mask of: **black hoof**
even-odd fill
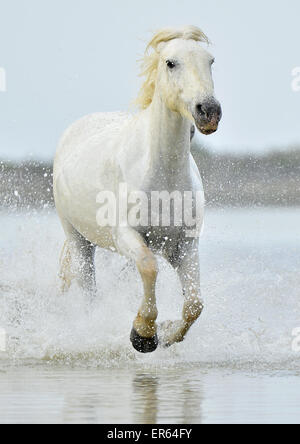
[[[151,338],[146,338],[142,337],[138,334],[134,328],[133,328],[131,332],[130,341],[131,339],[132,344],[135,349],[136,350],[141,353],[149,353],[153,352],[157,349],[158,345],[158,339],[157,334]]]

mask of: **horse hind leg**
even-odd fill
[[[60,260],[60,277],[62,285],[62,291],[64,292],[68,291],[73,280],[76,280],[82,290],[91,296],[95,296],[96,292],[95,266],[94,262],[95,256],[95,251],[96,247],[87,240],[68,223],[64,222],[63,224],[67,238],[63,248]]]
[[[61,289],[62,293],[65,293],[69,290],[71,286],[72,280],[74,276],[72,273],[71,266],[71,254],[69,246],[69,242],[66,240],[63,247],[60,258],[60,268],[59,277],[61,281]]]

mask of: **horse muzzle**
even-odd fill
[[[200,104],[200,103],[196,105],[193,115],[196,125],[199,131],[203,134],[208,135],[212,134],[217,131],[220,122],[222,117],[222,111],[220,103],[215,99],[211,99],[204,102]]]

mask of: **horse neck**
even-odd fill
[[[180,173],[181,175],[189,171],[190,161],[190,135],[191,125],[189,121],[178,113],[171,111],[157,94],[155,94],[153,101],[148,109],[149,117],[149,131],[150,159],[152,167],[160,170],[164,174],[170,174],[172,175]]]

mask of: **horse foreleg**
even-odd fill
[[[172,345],[172,344],[181,342],[184,340],[187,333],[200,316],[203,310],[203,304],[200,297],[201,296],[200,285],[200,274],[199,251],[197,243],[191,250],[187,251],[179,261],[175,264],[171,262],[171,265],[177,270],[182,286],[184,298],[184,303],[182,315],[182,319],[174,322],[168,321],[162,324],[160,328],[161,333],[160,342],[167,347]]]
[[[157,262],[154,255],[144,242],[141,236],[135,230],[128,228],[119,230],[116,237],[116,244],[120,253],[125,256],[135,261],[137,267],[143,281],[144,293],[143,300],[138,312],[138,314],[133,323],[133,327],[130,338],[133,346],[136,350],[142,353],[147,353],[155,351],[158,345],[157,330],[156,321],[158,314],[156,303],[155,289],[158,270],[157,267]]]

